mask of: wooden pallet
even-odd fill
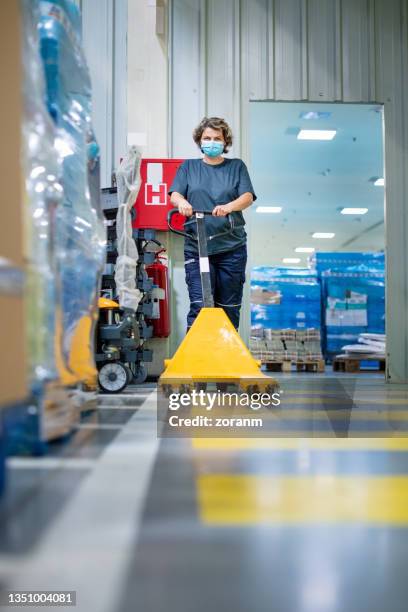
[[[263,362],[262,366],[265,365],[267,371],[280,371],[285,373],[292,372],[292,366],[295,367],[297,372],[303,371],[310,372],[323,373],[325,370],[325,363],[323,359],[319,360],[313,361],[292,361],[288,360],[278,361],[273,361]]]
[[[350,357],[345,355],[341,355],[333,358],[333,372],[342,372],[353,373],[360,372],[385,371],[385,358],[369,355],[362,355]],[[361,363],[369,361],[379,364],[377,369],[367,369],[361,368]]]

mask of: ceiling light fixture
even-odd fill
[[[330,117],[332,113],[330,112],[311,111],[307,111],[305,112],[301,112],[299,116],[299,118],[306,120],[313,120],[326,119],[330,118]]]
[[[331,239],[335,237],[335,233],[329,232],[314,232],[312,235],[313,238],[318,239]]]
[[[298,134],[297,138],[300,140],[309,140],[328,141],[332,140],[336,136],[337,130],[311,130],[301,129]]]
[[[296,247],[295,250],[295,252],[300,253],[311,253],[315,252],[315,248],[313,247]]]
[[[341,210],[341,214],[346,215],[363,215],[367,213],[368,212],[368,208],[360,208],[346,207]]]
[[[384,178],[378,178],[374,183],[375,186],[384,186],[385,182]]]
[[[296,264],[301,262],[301,259],[299,258],[291,258],[287,257],[282,259],[282,262],[288,264]]]
[[[279,213],[282,211],[282,207],[276,206],[259,206],[256,208],[256,212],[259,213]]]

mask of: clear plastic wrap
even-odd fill
[[[115,280],[120,307],[136,312],[143,293],[136,287],[136,268],[138,257],[138,252],[133,236],[131,210],[137,197],[141,183],[140,173],[141,153],[135,146],[129,148],[128,153],[123,159],[116,173],[117,182],[118,210],[116,222],[117,242],[117,248],[118,256],[116,262]]]
[[[251,272],[251,332],[261,328],[268,329],[321,329],[321,288],[315,271],[305,268],[287,268],[263,266],[253,268]]]
[[[91,85],[89,72],[82,48],[80,15],[77,6],[70,0],[58,0],[51,2],[38,0],[40,14],[39,25],[40,48],[45,74],[47,107],[58,131],[55,146],[62,161],[63,204],[58,207],[56,217],[56,259],[61,281],[61,329],[63,358],[78,380],[90,385],[95,385],[96,375],[93,356],[94,327],[97,314],[97,302],[101,276],[105,260],[106,233],[99,195],[98,149],[93,134],[91,119]]]
[[[47,380],[57,379],[59,375],[57,354],[59,349],[56,342],[56,315],[59,306],[58,275],[55,256],[56,234],[56,212],[62,201],[62,187],[60,181],[62,167],[54,148],[55,130],[44,103],[45,89],[42,63],[39,52],[37,28],[38,18],[37,5],[30,0],[21,0],[22,16],[23,116],[22,125],[22,164],[25,181],[25,224],[27,272],[26,294],[29,380],[33,389]]]
[[[323,271],[321,277],[323,292],[323,302],[325,313],[325,338],[327,354],[331,356],[341,352],[344,345],[357,343],[361,333],[376,333],[383,334],[385,330],[385,279],[384,258],[382,270],[376,259],[371,269],[369,257],[377,254],[364,253],[365,262],[353,266],[337,264],[337,266]]]

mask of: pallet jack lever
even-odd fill
[[[194,210],[193,214],[195,218],[194,220],[196,224],[199,260],[200,276],[203,300],[203,306],[209,308],[214,308],[214,302],[211,284],[210,266],[208,256],[207,239],[204,217],[212,214],[211,211],[202,211]],[[178,212],[177,208],[169,211],[168,216],[168,223],[170,230],[177,234],[190,237],[190,235],[185,232],[173,228],[171,223],[173,215]]]
[[[189,237],[190,239],[197,240],[196,236],[175,228],[172,224],[172,219],[175,214],[181,215],[176,207],[168,212],[167,221],[169,229],[174,233],[185,237]],[[212,211],[204,210],[193,210],[193,214],[191,220],[186,220],[184,224],[185,226],[197,222],[197,218],[203,219],[205,215],[212,216]],[[228,229],[215,235],[207,237],[207,240],[212,240],[213,238],[231,233],[235,228],[234,217],[229,214],[225,216],[228,219],[230,226]]]

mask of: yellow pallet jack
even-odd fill
[[[175,391],[188,392],[194,389],[205,389],[208,383],[215,384],[219,390],[226,391],[230,384],[248,393],[262,392],[273,393],[279,388],[278,382],[261,371],[261,362],[254,359],[223,309],[215,307],[212,292],[207,242],[216,236],[207,237],[204,216],[212,213],[208,211],[194,211],[192,220],[185,223],[196,223],[201,282],[203,299],[203,307],[173,357],[165,362],[165,369],[159,379],[159,388],[166,395]],[[175,209],[168,212],[169,230],[185,237],[186,233],[172,227],[172,217],[179,212]],[[231,233],[234,229],[233,218],[228,214],[230,228],[222,234]]]

